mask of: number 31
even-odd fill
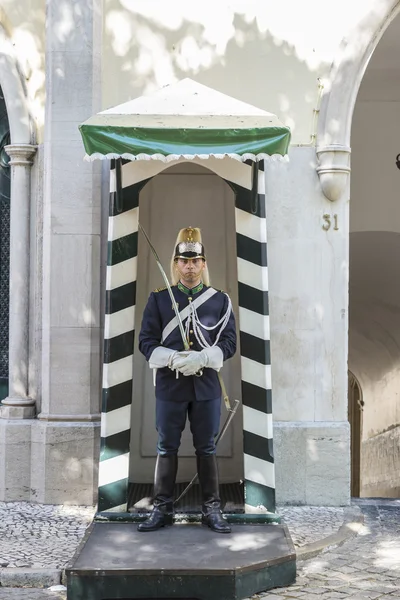
[[[323,215],[324,223],[322,227],[326,232],[330,229],[332,224],[331,219],[331,215],[327,213]],[[334,213],[333,218],[334,225],[333,229],[335,230],[339,230],[338,223],[338,215]]]

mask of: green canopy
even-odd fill
[[[144,160],[155,159],[167,162],[181,158],[207,158],[211,155],[221,159],[226,156],[243,161],[248,159],[260,160],[273,156],[285,156],[290,142],[290,130],[280,123],[276,116],[208,88],[189,79],[185,79],[177,84],[169,86],[150,96],[144,96],[97,114],[81,125],[80,129],[88,160],[119,158],[131,160]]]

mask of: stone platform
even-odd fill
[[[261,591],[294,583],[296,576],[296,560],[294,547],[286,526],[275,524],[233,525],[231,535],[217,534],[198,524],[176,524],[151,533],[139,533],[133,523],[95,523],[89,529],[78,551],[66,569],[68,600],[147,600],[151,599],[212,600],[236,600],[243,599]]]

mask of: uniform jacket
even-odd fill
[[[171,321],[175,315],[167,288],[151,293],[144,311],[139,339],[139,348],[148,361],[153,351],[160,345],[172,349],[180,351],[184,350],[182,338],[178,327],[174,328],[162,343],[162,334],[165,328]],[[157,370],[156,381],[156,395],[157,399],[174,400],[187,400],[192,398],[199,401],[213,400],[221,396],[221,390],[216,370],[209,368],[204,368],[202,376],[184,376],[179,373],[179,379],[176,378],[176,372],[166,367]],[[198,318],[207,326],[212,326],[219,322],[228,309],[228,296],[219,290],[214,295],[197,308]],[[217,345],[222,351],[224,361],[233,356],[236,350],[236,334],[235,319],[232,311],[228,322],[218,341]],[[185,293],[176,286],[171,287],[180,312],[189,304],[209,289],[206,285],[197,293]],[[202,328],[202,332],[209,345],[213,345],[220,327],[210,331]],[[198,351],[202,350],[191,328],[189,338],[191,349]],[[182,322],[186,325],[187,318]]]

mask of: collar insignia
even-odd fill
[[[179,281],[177,285],[178,289],[184,293],[189,296],[190,295],[191,296],[199,292],[203,289],[204,285],[201,281],[196,287],[192,288],[193,289],[188,288]]]

